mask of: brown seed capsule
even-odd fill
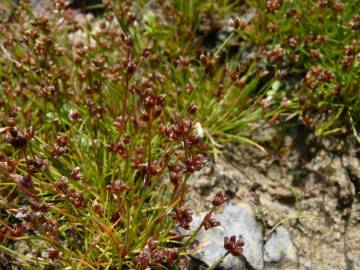
[[[55,186],[60,190],[63,192],[66,192],[68,187],[68,181],[66,177],[65,176],[61,176],[63,177],[59,177],[61,178],[55,182]]]
[[[230,237],[224,237],[224,248],[234,256],[239,256],[242,254],[243,250],[244,242],[241,238],[237,240],[235,235],[234,235],[229,238]]]
[[[132,74],[136,71],[137,67],[137,64],[134,62],[130,62],[127,66],[127,72],[128,74]]]
[[[155,118],[159,117],[162,111],[162,107],[157,105],[157,107],[156,105],[152,112],[152,116]]]
[[[344,5],[343,3],[339,1],[337,1],[333,2],[333,4],[332,8],[333,8],[335,12],[339,13],[343,11],[344,9]]]
[[[27,174],[21,177],[17,177],[17,182],[21,188],[31,193],[33,193],[35,191],[34,186],[34,182],[33,184],[32,178],[30,174]]]
[[[5,131],[5,139],[15,148],[21,148],[25,147],[28,141],[27,137],[22,133],[15,127],[11,127]]]
[[[195,114],[197,110],[197,106],[195,104],[191,104],[188,109],[188,113],[191,114]]]
[[[276,74],[276,78],[280,79],[284,79],[288,74],[288,71],[285,69],[281,69],[277,71]]]
[[[360,28],[360,14],[356,14],[358,15],[355,15],[353,19],[349,24],[350,28],[354,30],[359,30]]]
[[[69,190],[68,188],[66,195],[67,197],[76,207],[81,208],[83,207],[84,199],[84,197],[82,193],[78,192],[71,188]]]
[[[72,179],[77,181],[82,179],[82,176],[80,172],[80,167],[75,167],[71,172],[70,176],[71,176]]]
[[[186,209],[184,209],[176,208],[172,214],[172,218],[175,223],[181,227],[188,230],[189,228],[190,230],[190,224],[192,220],[192,212]]]
[[[149,264],[150,262],[150,258],[149,254],[145,252],[142,252],[134,258],[134,262],[133,262],[135,269],[140,270],[144,270],[148,269]]]
[[[285,52],[283,48],[279,46],[277,46],[272,50],[267,52],[267,59],[268,59],[270,63],[277,63],[283,61],[285,56]]]
[[[221,192],[218,192],[215,196],[215,197],[212,202],[212,205],[216,207],[217,207],[223,204],[225,201],[226,200],[225,197],[224,193],[220,191]]]
[[[206,161],[205,158],[205,156],[201,154],[195,154],[197,155],[192,155],[187,158],[185,162],[186,166],[186,170],[188,173],[192,173],[196,171],[199,171],[204,165]]]
[[[319,0],[318,5],[319,3],[319,7],[323,8],[328,7],[329,3],[329,1],[327,0]]]
[[[319,49],[311,49],[309,54],[310,58],[315,59],[320,59],[321,57],[321,53]]]
[[[229,26],[235,29],[239,29],[240,28],[242,29],[246,27],[246,23],[243,22],[239,17],[235,17],[235,18],[229,20],[229,23],[228,21]]]
[[[146,58],[150,55],[151,51],[151,48],[145,48],[142,54],[143,57]]]
[[[104,215],[104,211],[100,204],[95,200],[92,203],[92,207],[93,211],[101,217]]]
[[[211,228],[216,227],[220,225],[220,222],[215,220],[216,219],[212,218],[212,214],[211,213],[207,213],[204,218],[202,224],[205,230],[207,230]]]
[[[270,13],[276,13],[279,9],[281,5],[281,0],[267,0],[266,11]]]

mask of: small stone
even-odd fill
[[[256,203],[255,202],[255,199],[248,189],[248,188],[244,186],[240,186],[237,191],[235,197],[245,203],[252,204]]]
[[[226,175],[224,174],[220,174],[216,175],[217,184],[218,183],[222,186],[225,191],[226,195],[230,198],[234,197],[238,189],[238,187],[235,181]]]
[[[306,269],[311,269],[312,264],[310,260],[306,260],[304,263],[305,270]]]
[[[279,186],[269,190],[269,192],[272,196],[274,199],[283,204],[290,205],[294,205],[296,202],[296,198],[294,193],[287,189]]]
[[[257,142],[260,143],[269,142],[273,140],[276,137],[277,133],[276,129],[272,127],[269,125],[265,124],[265,126],[264,126],[254,130],[257,130],[252,135],[252,139]]]
[[[283,263],[290,262],[297,263],[298,259],[297,258],[297,254],[296,249],[291,240],[288,232],[283,226],[279,226],[274,232],[272,232],[264,247],[264,261],[267,263],[278,263],[282,264]]]
[[[193,173],[188,180],[188,184],[192,187],[196,188],[197,189],[206,189],[212,187],[214,187],[216,183],[216,177],[213,173],[212,171],[212,167],[215,166],[210,162],[208,162],[205,167],[200,170]]]
[[[205,263],[209,266],[218,260],[226,251],[224,248],[224,236],[230,236],[235,235],[238,237],[242,237],[245,243],[243,255],[256,270],[263,269],[262,251],[263,245],[262,234],[263,228],[261,224],[256,221],[254,212],[250,206],[243,203],[237,204],[229,204],[225,205],[222,213],[214,214],[213,217],[222,224],[221,225],[206,231],[201,229],[196,239],[200,243],[195,248],[191,256]],[[223,269],[245,270],[246,269],[243,263],[239,258],[230,255],[228,255],[220,266]],[[201,222],[205,214],[204,212],[193,217],[193,221],[191,225],[191,230],[195,230]]]

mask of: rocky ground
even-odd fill
[[[299,126],[278,131],[271,128],[265,128],[253,136],[270,150],[265,153],[256,148],[244,145],[228,147],[200,173],[191,178],[190,182],[193,188],[188,204],[196,214],[193,229],[201,221],[200,217],[210,204],[213,194],[219,190],[225,191],[229,199],[228,205],[215,216],[222,223],[221,227],[201,232],[198,238],[199,242],[193,253],[196,263],[193,269],[200,269],[199,261],[209,265],[223,253],[223,236],[232,234],[241,235],[245,242],[244,256],[255,269],[360,269],[360,206],[359,202],[360,180],[360,161],[358,157],[357,146],[343,139],[324,140],[320,141]],[[221,269],[248,269],[241,261],[230,257],[222,264]]]

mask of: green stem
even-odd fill
[[[215,209],[216,208],[212,208],[209,213],[207,213],[204,217],[202,222],[201,223],[191,236],[188,238],[184,244],[184,248],[185,247],[193,241],[196,237],[200,231],[203,226],[204,221],[205,217],[209,214],[211,215]]]
[[[148,127],[148,158],[147,169],[147,173],[145,181],[145,186],[149,184],[151,176],[150,176],[151,158],[151,144],[152,140],[151,136],[152,136],[151,132],[152,126],[152,113],[151,111]]]
[[[234,33],[233,31],[220,46],[217,50],[214,55],[216,56],[220,53],[222,49],[231,38],[233,37]]]
[[[222,256],[209,267],[208,266],[207,270],[214,270],[218,265],[222,263],[226,256],[229,256],[227,255],[231,253],[227,252]]]

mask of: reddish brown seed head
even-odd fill
[[[217,207],[223,204],[226,200],[224,193],[221,191],[219,191],[215,196],[212,202],[212,205],[216,207]]]
[[[234,235],[230,237],[224,237],[224,248],[234,256],[238,256],[242,255],[243,250],[244,242],[241,238],[237,240],[235,235]]]

